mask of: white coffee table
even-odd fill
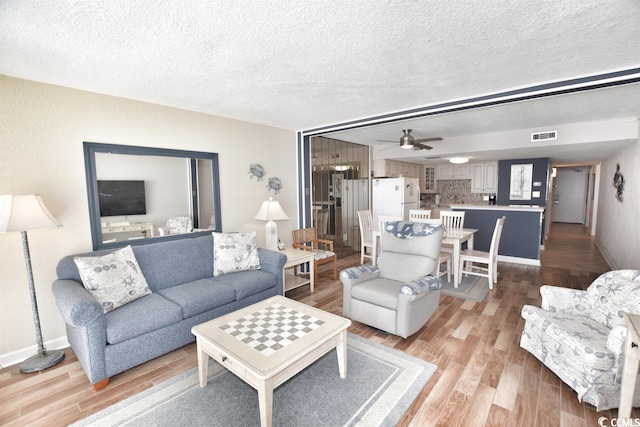
[[[337,350],[339,373],[342,378],[347,378],[347,328],[351,325],[351,320],[329,313],[281,296],[276,296],[194,327],[191,332],[196,336],[200,387],[207,385],[209,357],[217,361],[257,390],[258,394],[261,426],[271,426],[272,420],[273,390],[334,348]]]

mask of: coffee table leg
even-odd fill
[[[272,418],[273,396],[273,388],[272,384],[268,382],[259,382],[257,389],[258,393],[261,427],[272,427]]]
[[[197,355],[198,361],[199,381],[200,387],[204,387],[207,385],[208,375],[209,356],[202,348],[199,337],[197,340]]]
[[[340,375],[343,379],[347,377],[347,330],[345,329],[341,334],[340,343],[336,347]]]

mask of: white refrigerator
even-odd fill
[[[372,180],[372,214],[374,227],[377,228],[378,220],[378,215],[402,217],[406,221],[409,217],[409,209],[419,209],[419,202],[420,192],[417,178],[409,178],[401,177],[399,178],[376,178]]]

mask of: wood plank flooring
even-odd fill
[[[584,289],[600,274],[609,269],[592,239],[581,225],[553,224],[542,259],[542,267],[500,263],[498,283],[481,304],[443,295],[438,309],[424,328],[406,340],[380,332],[357,322],[352,325],[350,332],[399,350],[437,365],[438,369],[401,420],[398,426],[535,426],[588,427],[597,426],[599,417],[615,418],[616,410],[597,413],[591,405],[578,402],[576,394],[530,354],[520,348],[519,343],[523,322],[519,312],[524,304],[540,305],[539,287],[544,284]],[[191,344],[114,377],[104,390],[94,391],[71,350],[66,349],[66,359],[58,366],[37,374],[20,374],[16,366],[0,370],[0,425],[65,426],[196,366],[195,344]],[[342,311],[342,291],[340,281],[320,279],[313,294],[305,287],[290,291],[286,296],[340,315]],[[339,270],[359,263],[359,254],[339,260]]]

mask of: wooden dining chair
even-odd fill
[[[440,216],[442,223],[446,231],[459,229],[460,230],[463,228],[464,224],[465,211],[440,211]]]
[[[460,252],[460,263],[459,278],[462,279],[462,274],[468,275],[469,274],[488,278],[489,284],[489,288],[493,290],[493,284],[497,282],[497,257],[499,244],[503,227],[506,220],[506,216],[497,219],[492,238],[489,252],[468,249]],[[482,266],[486,264],[486,268]],[[481,264],[480,266],[475,264]]]
[[[293,247],[310,251],[314,253],[314,283],[318,283],[317,279],[319,275],[318,268],[321,265],[332,263],[333,267],[330,273],[322,275],[337,280],[337,257],[334,251],[334,242],[326,239],[318,239],[316,235],[316,231],[314,227],[304,229],[292,230],[292,235]],[[320,249],[321,245],[329,249]]]
[[[424,220],[430,219],[431,214],[431,210],[414,209],[410,209],[409,212],[409,222],[424,222]]]
[[[382,233],[385,227],[385,223],[391,221],[401,221],[404,219],[400,216],[388,216],[378,215],[378,229],[380,233]]]
[[[464,221],[465,211],[440,211],[440,217],[442,224],[445,229],[445,233],[454,232],[457,230],[461,231],[463,229]],[[453,253],[453,246],[450,244],[443,243],[442,250],[446,252]]]
[[[371,210],[366,210],[362,211],[358,211],[358,216],[361,241],[361,264],[364,264],[364,257],[369,258],[373,261],[376,255],[374,252],[375,245],[374,244],[374,239],[378,237],[373,235],[373,219]],[[369,248],[369,252],[367,255],[367,248]]]
[[[448,282],[451,282],[451,275],[452,271],[451,264],[451,253],[441,250],[439,257],[439,261],[438,276],[441,277],[446,274]],[[425,223],[433,225],[442,225],[442,219],[425,218],[421,218],[417,217],[411,222],[418,222]],[[445,266],[444,271],[442,268],[443,264]],[[410,211],[410,219],[411,217],[411,209]],[[430,210],[426,211],[430,213]]]

